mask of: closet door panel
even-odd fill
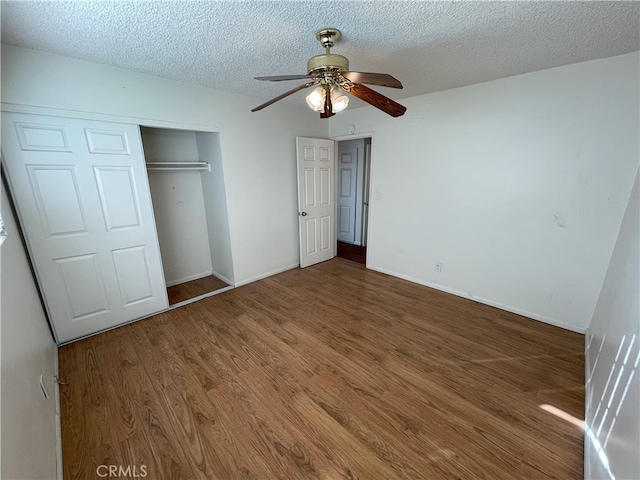
[[[112,253],[122,299],[122,304],[126,307],[128,307],[153,297],[153,286],[147,256],[147,252],[145,246],[139,246],[116,250],[115,249]]]
[[[140,220],[139,206],[137,201],[138,195],[135,186],[133,169],[130,167],[94,167],[94,171],[97,187],[99,192],[104,220],[108,231],[125,228],[142,227]]]
[[[2,131],[4,160],[11,190],[49,317],[58,341],[62,343],[128,322],[167,309],[168,303],[140,135],[138,126],[27,114],[3,113]]]
[[[129,146],[128,136],[126,131],[118,130],[102,130],[85,128],[88,149],[89,153],[96,154],[130,155],[131,152]]]
[[[72,322],[76,322],[109,311],[103,277],[96,253],[55,260],[59,268],[62,281],[61,285],[64,290],[64,295],[54,308],[66,307],[66,311],[56,313],[60,315],[68,315]]]
[[[49,236],[66,235],[82,233],[88,233],[83,205],[79,192],[75,167],[71,165],[50,166],[46,165],[32,165],[27,167],[32,193],[37,205],[38,215],[46,232]]]
[[[20,148],[24,151],[66,152],[71,152],[68,140],[67,130],[65,126],[59,125],[50,125],[22,123],[16,122],[15,125]]]

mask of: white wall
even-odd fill
[[[586,368],[586,397],[585,478],[606,478],[633,479],[640,478],[640,362],[640,204],[639,177],[637,173],[634,185],[605,279],[589,329],[587,337]]]
[[[199,171],[152,171],[148,175],[159,242],[166,284],[170,286],[212,274],[212,264],[201,176]],[[141,132],[146,162],[199,162],[199,158],[195,132],[190,131],[148,128],[141,128]]]
[[[220,148],[224,170],[230,234],[236,283],[242,283],[297,265],[299,261],[295,150],[295,136],[327,137],[327,123],[304,107],[292,107],[277,103],[258,113],[249,112],[260,100],[60,56],[12,46],[2,45],[2,100],[5,107],[10,104],[26,105],[45,113],[52,113],[51,109],[91,112],[135,119],[148,126],[160,126],[158,122],[192,124],[194,130],[217,127],[220,134]]]
[[[255,99],[17,47],[2,46],[2,103],[18,104],[172,122],[218,127],[229,215],[229,234],[237,285],[295,265],[299,262],[294,136],[346,136],[348,124],[356,124],[356,133],[373,133],[372,192],[380,191],[381,198],[371,197],[368,262],[372,268],[451,291],[571,329],[584,331],[593,313],[638,162],[638,53],[582,63],[404,100],[409,112],[396,120],[370,107],[347,109],[326,122],[302,108],[277,104],[252,115]],[[434,261],[443,263],[442,274],[433,272]]]
[[[0,276],[2,285],[0,318],[1,344],[0,364],[1,384],[1,456],[0,477],[4,479],[56,479],[56,414],[54,378],[57,361],[57,348],[53,341],[28,263],[27,259],[5,191],[3,184],[1,188],[1,211],[9,236],[0,248],[0,254],[2,267]],[[50,398],[45,400],[39,385],[41,374]]]
[[[201,181],[204,197],[208,199],[206,211],[206,220],[209,234],[210,248],[213,274],[230,285],[235,283],[232,260],[227,203],[224,176],[220,148],[219,135],[212,133],[196,133],[197,147],[200,159],[209,163],[211,171],[201,174]]]
[[[351,123],[358,134],[369,132],[373,134],[368,265],[372,268],[447,290],[583,333],[590,321],[620,225],[639,158],[639,55],[635,53],[562,67],[407,99],[402,102],[408,109],[404,116],[395,119],[369,107],[343,111],[330,120],[330,138],[344,138]],[[443,262],[442,274],[434,272],[434,262]]]

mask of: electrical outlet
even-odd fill
[[[441,273],[442,271],[442,262],[437,262],[435,263],[434,264],[434,271],[437,273]]]

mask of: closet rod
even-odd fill
[[[167,171],[190,170],[204,170],[211,171],[209,163],[205,162],[147,162],[146,165],[148,171]]]

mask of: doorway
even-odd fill
[[[371,137],[366,138],[352,139],[338,142],[336,194],[337,198],[337,256],[361,263],[366,265],[366,255],[368,227],[370,166],[371,160]]]

